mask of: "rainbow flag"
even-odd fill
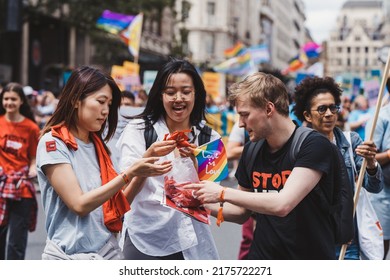
[[[143,21],[143,13],[141,13],[136,16],[126,29],[120,34],[121,37],[128,46],[130,52],[134,57],[138,57],[139,56],[139,52],[141,40],[142,27]]]
[[[215,140],[198,147],[194,151],[194,155],[196,156],[198,163],[198,175],[200,180],[207,180],[211,181],[220,182],[228,176],[228,167],[226,151],[223,143],[220,138]]]
[[[98,20],[97,19],[96,25],[97,27],[106,31],[113,34],[118,34],[128,26],[133,20],[136,16],[134,15],[129,15],[117,13],[112,12],[108,10],[104,10],[102,14]]]
[[[228,74],[232,74],[244,72],[249,71],[251,64],[251,57],[250,53],[246,52],[245,54],[231,58],[219,64],[214,66],[213,69],[214,71]]]
[[[232,47],[224,50],[224,54],[226,58],[231,58],[241,54],[245,49],[245,47],[243,43],[239,42]]]

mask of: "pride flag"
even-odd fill
[[[262,45],[249,46],[251,47],[247,48],[247,52],[249,52],[251,56],[252,61],[256,64],[260,63],[269,62],[270,60],[270,55],[269,51],[268,46],[267,44],[260,44]]]
[[[243,43],[239,42],[232,47],[224,50],[224,54],[226,58],[231,58],[241,54],[245,49],[245,47]]]
[[[228,176],[228,167],[226,151],[223,143],[220,138],[215,140],[198,147],[194,150],[194,154],[198,162],[198,175],[200,180],[207,180],[211,181],[220,182]]]
[[[318,58],[322,50],[322,49],[321,45],[318,45],[317,43],[310,41],[311,42],[307,42],[302,48],[302,49],[305,53],[308,58]]]
[[[245,53],[245,54],[231,58],[213,67],[213,71],[229,74],[235,74],[249,71],[251,66],[251,56],[249,52]]]
[[[139,52],[141,40],[142,27],[143,21],[143,13],[141,13],[136,16],[126,29],[120,34],[121,37],[128,46],[130,52],[134,57],[138,57],[139,56]]]
[[[117,13],[112,12],[108,10],[104,10],[102,14],[98,20],[97,19],[96,25],[97,27],[106,31],[113,34],[118,34],[123,30],[132,22],[135,17],[134,15],[129,15]]]

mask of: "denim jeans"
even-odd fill
[[[357,243],[351,243],[347,248],[344,258],[344,260],[359,260],[360,258],[360,249]],[[336,249],[336,254],[338,260],[339,258],[341,246],[337,246]]]
[[[7,199],[7,206],[9,217],[7,225],[0,227],[0,259],[17,260],[24,260],[27,244],[29,221],[30,223],[30,215],[32,207],[34,200],[30,198],[23,198],[19,201]]]

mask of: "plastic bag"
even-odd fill
[[[173,160],[172,164],[173,168],[164,178],[164,189],[166,196],[172,200],[176,206],[190,208],[199,207],[202,203],[193,195],[193,190],[188,189],[184,189],[183,186],[189,183],[195,183],[199,182],[198,174],[195,168],[192,160],[188,157],[181,157]]]
[[[361,188],[358,203],[356,209],[356,213],[358,229],[360,250],[361,259],[378,260],[382,260],[384,256],[384,248],[383,231],[378,218],[369,198],[367,191],[363,188]]]

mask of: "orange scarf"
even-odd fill
[[[129,203],[121,190],[120,190],[107,201],[103,203],[103,213],[105,226],[112,232],[118,232],[122,230],[122,220],[125,213],[130,210]],[[101,139],[94,133],[92,133],[92,141],[94,144],[99,162],[102,184],[103,185],[114,179],[118,175],[114,168],[110,157],[105,149]],[[52,136],[61,139],[70,149],[77,150],[78,146],[74,137],[64,124],[54,125],[51,129]]]

